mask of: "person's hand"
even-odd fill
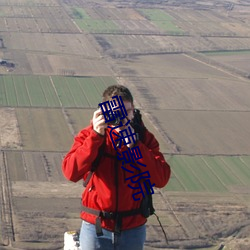
[[[93,129],[99,134],[104,135],[105,133],[105,129],[107,128],[107,124],[105,123],[105,119],[102,113],[101,109],[99,109],[95,111],[93,115]]]
[[[133,139],[132,136],[129,137],[128,139],[126,136],[125,141],[128,148],[132,148],[134,145],[135,144],[134,141],[136,142],[137,138],[136,139],[136,135],[133,135]],[[135,132],[134,128],[129,124],[127,125],[129,126],[126,126],[129,131],[131,129],[131,136]],[[130,143],[128,143],[128,142],[130,138]]]

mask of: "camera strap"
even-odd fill
[[[104,153],[105,143],[105,139],[104,141],[101,146],[100,146],[98,150],[98,154],[93,163],[92,162],[92,166],[91,169],[86,178],[83,182],[83,185],[85,188],[88,184],[93,174],[96,170],[102,157]]]

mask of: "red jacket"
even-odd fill
[[[118,188],[116,188],[115,181],[115,159],[104,155],[101,159],[97,169],[90,180],[82,195],[82,202],[84,206],[95,209],[108,212],[122,211],[126,211],[139,208],[141,200],[135,201],[131,195],[139,191],[128,187],[129,184],[134,187],[138,187],[138,183],[132,183],[131,180],[124,179],[139,173],[138,170],[132,169],[129,163],[124,165],[125,168],[135,172],[131,173],[121,168],[123,162],[118,160]],[[105,136],[101,136],[94,131],[91,125],[79,132],[75,139],[71,149],[64,158],[62,166],[63,173],[67,179],[76,182],[83,179],[86,179],[87,175],[91,168],[91,164],[97,156],[99,147],[105,142],[105,147],[104,152],[116,156],[116,152],[121,152],[128,149],[125,144],[116,150],[113,146],[110,135],[110,128],[106,129]],[[135,144],[139,146],[142,158],[137,161],[147,166],[145,167],[139,164],[133,164],[140,168],[142,172],[149,171],[151,185],[155,184],[155,187],[161,188],[166,185],[170,177],[170,167],[166,162],[162,154],[159,150],[159,144],[152,133],[147,130],[143,142],[139,141]],[[147,220],[140,214],[123,218],[121,230],[133,228],[144,224]],[[115,223],[113,219],[102,219],[102,227],[109,230],[114,231]],[[81,218],[95,225],[96,216],[85,212],[81,212]],[[115,200],[118,196],[118,201]],[[118,206],[117,211],[115,206]],[[134,197],[140,197],[139,195]]]

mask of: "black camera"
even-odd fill
[[[111,111],[107,112],[109,113],[105,113],[105,115],[107,119],[104,120],[110,120],[107,124],[112,125],[119,125],[121,120],[120,117],[116,117],[114,113]],[[110,119],[111,117],[111,120]]]

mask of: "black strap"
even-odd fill
[[[116,213],[117,212],[109,212],[98,210],[84,206],[83,204],[82,206],[82,211],[83,211],[87,213],[92,214],[98,217],[100,217],[106,219],[116,219],[117,215],[118,215],[123,218],[124,217],[132,216],[136,215],[141,214],[141,210],[140,208],[136,209],[129,210],[125,211],[121,211]]]
[[[101,219],[111,219],[115,220],[115,233],[120,233],[122,225],[122,219],[125,217],[132,216],[136,215],[141,214],[141,209],[136,209],[125,211],[117,212],[109,212],[98,210],[84,206],[83,204],[82,207],[82,211],[97,216],[95,225],[96,227],[96,232],[97,236],[102,236],[103,234],[101,224]]]
[[[96,229],[96,233],[98,237],[101,236],[103,236],[103,233],[101,225],[101,219],[102,218],[98,217],[96,219],[96,225],[95,223]]]
[[[93,171],[90,171],[87,176],[86,178],[83,182],[83,186],[86,187],[90,180],[93,174]]]
[[[134,109],[134,117],[131,121],[130,125],[134,128],[135,132],[139,135],[140,142],[141,141],[143,142],[145,138],[145,135],[146,129],[142,121],[142,116],[139,109]]]
[[[98,166],[102,156],[103,156],[105,145],[105,139],[104,141],[101,146],[100,146],[98,150],[98,154],[94,161],[93,161],[91,169],[87,176],[87,177],[83,182],[83,186],[86,187],[90,180],[93,174],[96,170]]]

